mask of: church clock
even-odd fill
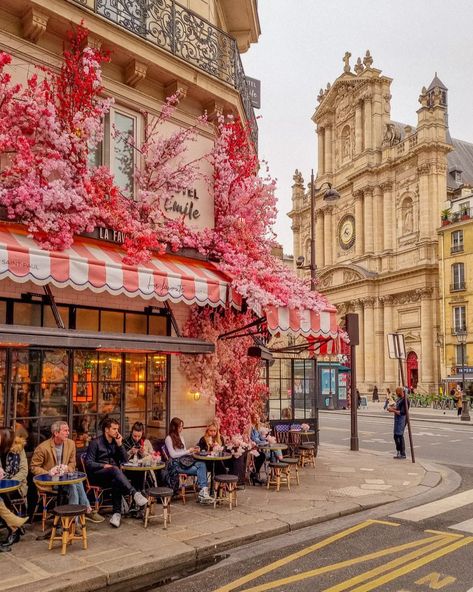
[[[346,250],[352,247],[355,241],[355,218],[351,215],[346,215],[341,219],[339,226],[339,242],[341,247]]]

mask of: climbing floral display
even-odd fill
[[[187,150],[203,126],[210,126],[205,117],[198,118],[193,126],[165,134],[163,130],[180,102],[179,93],[167,98],[158,114],[143,114],[147,122],[143,142],[137,145],[131,137],[122,137],[113,129],[114,136],[138,153],[141,164],[134,176],[135,198],[130,200],[118,187],[111,171],[106,166],[92,166],[90,156],[103,138],[104,121],[113,102],[105,96],[100,67],[110,59],[107,53],[87,46],[88,31],[81,25],[68,35],[62,68],[57,72],[43,68],[29,78],[24,86],[12,83],[8,68],[13,67],[10,55],[0,52],[0,202],[10,219],[23,223],[42,247],[59,250],[69,247],[77,234],[91,231],[98,226],[108,226],[125,234],[126,263],[146,262],[154,251],[177,250],[190,247],[211,258],[231,280],[232,286],[246,301],[247,313],[238,312],[230,307],[216,310],[194,307],[185,328],[186,335],[214,341],[217,353],[209,356],[181,356],[181,362],[190,384],[207,395],[209,401],[215,402],[222,429],[229,436],[242,435],[248,426],[250,414],[260,410],[268,389],[261,383],[259,362],[246,355],[251,338],[219,340],[218,335],[249,323],[267,304],[320,310],[327,302],[270,253],[275,243],[271,228],[276,218],[275,182],[269,175],[267,165],[259,162],[250,140],[248,130],[238,119],[220,117],[214,127],[215,141],[210,153],[194,161],[188,159]],[[171,220],[166,215],[162,204],[173,195],[186,190],[200,179],[204,179],[214,200],[215,226],[198,231],[188,228],[182,220]],[[205,177],[200,163],[204,158],[212,165],[213,175]],[[130,162],[118,163],[126,169]]]

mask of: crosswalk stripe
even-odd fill
[[[450,526],[448,527],[449,529],[458,530],[465,532],[473,533],[473,519],[470,519]]]
[[[414,522],[418,522],[432,517],[473,503],[473,489],[472,489],[429,503],[419,506],[391,515],[390,518],[400,519]]]

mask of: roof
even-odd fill
[[[452,145],[454,150],[447,155],[448,165],[447,187],[456,189],[463,184],[473,185],[473,143],[468,142],[452,138]],[[454,180],[453,170],[458,170],[462,172],[462,182],[458,183]]]
[[[443,83],[438,77],[436,72],[435,71],[435,75],[427,90],[427,92],[428,92],[438,87],[444,90],[448,90],[446,86]]]

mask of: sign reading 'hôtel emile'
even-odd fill
[[[198,199],[197,189],[193,188],[184,191],[180,194],[174,195],[166,200],[163,205],[163,209],[167,214],[174,215],[173,217],[178,217],[189,223],[198,219],[201,215],[196,203]],[[83,235],[89,237],[117,244],[123,244],[127,236],[124,232],[102,227],[97,227],[90,233],[83,233]]]

